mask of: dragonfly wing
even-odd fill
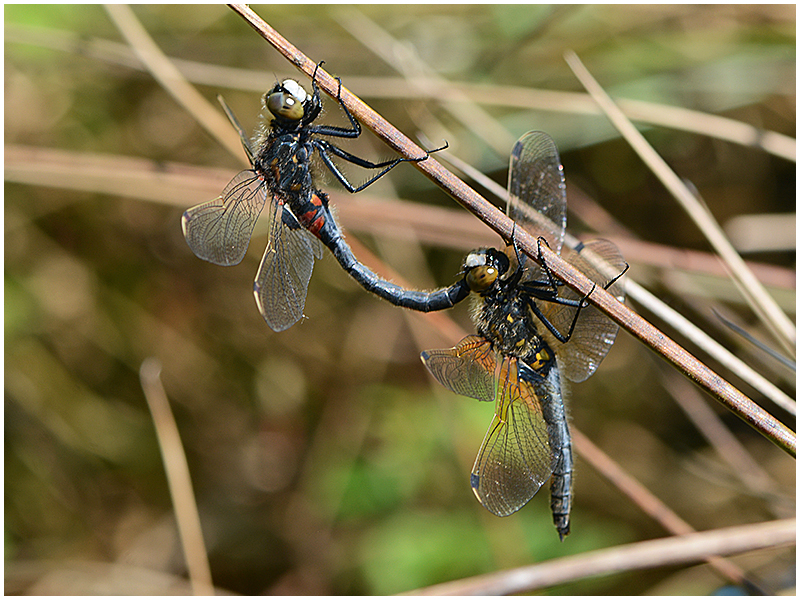
[[[562,344],[548,335],[543,336],[556,352],[562,375],[571,381],[578,382],[583,381],[593,374],[615,341],[619,326],[606,315],[593,305],[582,308],[572,336],[567,344]],[[601,287],[624,270],[627,264],[614,244],[606,240],[595,240],[585,244],[579,254],[566,248],[563,256],[568,262],[580,270]],[[565,306],[550,302],[537,302],[539,307],[546,318],[563,334],[569,330],[577,308]],[[621,278],[608,288],[609,292],[622,302],[625,297],[623,282]],[[564,286],[559,288],[559,295],[564,298],[578,300],[582,297],[570,288]],[[596,259],[604,261],[608,266],[596,265]]]
[[[267,198],[267,190],[265,182],[252,170],[245,170],[236,175],[225,188],[220,196],[214,200],[196,206],[185,211],[182,218],[182,228],[187,243],[197,257],[222,266],[236,265],[242,260],[247,250],[255,224]]]
[[[297,322],[302,317],[308,286],[312,271],[315,257],[321,256],[318,240],[309,232],[301,227],[287,206],[276,202],[271,207],[270,229],[268,244],[259,267],[254,284],[254,294],[258,308],[270,328],[277,332],[287,329]]]
[[[550,136],[542,132],[528,132],[517,142],[511,154],[509,176],[509,198],[507,208],[507,215],[534,237],[544,237],[554,252],[558,253],[562,245],[566,223],[566,190],[563,169],[556,145]]]
[[[626,269],[628,265],[622,256],[617,246],[609,240],[597,239],[586,243],[581,248],[577,256],[568,255],[567,259],[575,266],[582,271],[591,279],[604,286]],[[606,290],[621,302],[625,300],[624,278],[619,278]]]
[[[496,402],[496,413],[484,439],[471,474],[471,485],[476,496],[482,505],[497,516],[508,516],[523,507],[549,478],[559,458],[557,449],[551,448],[547,427],[542,410],[541,400],[536,391],[536,384],[519,376],[517,359],[504,357],[498,371],[498,382]]]
[[[458,394],[474,398],[483,401],[492,401],[495,397],[495,389],[494,378],[496,367],[495,353],[488,341],[481,337],[472,335],[465,338],[454,348],[438,350],[430,350],[422,352],[421,357],[423,363],[440,384]]]

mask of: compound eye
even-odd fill
[[[296,97],[284,90],[276,90],[268,95],[266,101],[266,105],[271,114],[282,119],[290,121],[297,121],[301,120],[304,114],[303,104]]]
[[[466,275],[466,282],[471,291],[479,293],[487,291],[492,286],[499,276],[498,270],[492,266],[485,265],[471,269]]]

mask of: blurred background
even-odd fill
[[[215,197],[242,166],[169,95],[140,64],[102,6],[5,6],[5,593],[186,593],[186,570],[158,441],[138,373],[143,360],[156,357],[187,456],[214,581],[219,589],[246,594],[391,594],[450,580],[670,535],[577,453],[572,533],[560,544],[544,490],[517,514],[501,520],[480,507],[469,488],[469,471],[492,415],[492,406],[446,392],[431,379],[418,358],[422,349],[450,347],[472,328],[466,303],[437,318],[410,314],[365,293],[328,254],[315,265],[302,322],[277,335],[267,327],[253,302],[252,283],[266,240],[262,222],[243,263],[222,268],[196,259],[180,234],[182,210]],[[561,148],[569,197],[568,230],[585,240],[601,235],[616,241],[631,266],[628,276],[664,299],[794,398],[795,374],[724,327],[712,308],[772,347],[780,348],[749,310],[695,226],[590,101],[562,58],[572,48],[612,96],[638,102],[637,124],[669,165],[694,185],[772,295],[795,318],[795,6],[268,6],[253,7],[266,21],[412,138],[424,134],[428,148],[447,140],[451,152],[505,187],[509,152],[518,136],[533,128],[547,131]],[[623,330],[597,374],[568,393],[572,424],[695,529],[704,530],[794,516],[795,461],[698,390]],[[321,175],[357,255],[386,275],[423,289],[452,284],[468,249],[501,241],[410,165],[403,165],[356,197]],[[305,79],[226,6],[145,6],[133,9],[147,31],[208,100],[222,93],[248,131],[259,124],[260,94],[286,76]],[[705,564],[654,569],[572,582],[547,590],[559,594],[707,594],[727,581]],[[785,548],[738,556],[733,562],[773,592],[793,585],[794,552]],[[714,415],[740,446],[713,447],[675,399]],[[785,423],[795,419],[689,343],[690,350]],[[392,152],[368,132],[343,147],[372,160],[392,158]],[[322,123],[346,124],[340,109],[326,96]],[[749,143],[733,142],[739,122],[757,128]],[[668,324],[653,322],[684,344]],[[353,182],[367,174],[347,169]],[[672,106],[698,112],[673,115]]]

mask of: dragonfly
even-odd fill
[[[618,325],[588,302],[589,294],[582,296],[564,285],[549,269],[541,253],[545,244],[596,282],[590,293],[599,285],[623,302],[625,294],[620,278],[628,267],[613,242],[597,240],[578,246],[574,251],[563,245],[566,223],[566,191],[563,169],[555,142],[544,132],[528,132],[515,144],[510,161],[507,214],[522,228],[538,239],[538,265],[521,254],[513,240],[505,249],[481,248],[468,253],[463,264],[464,279],[474,296],[473,320],[478,334],[467,336],[453,348],[421,352],[422,361],[437,381],[455,393],[495,404],[495,413],[472,468],[470,484],[479,502],[494,515],[509,516],[527,504],[546,481],[550,480],[551,510],[556,529],[562,541],[570,530],[573,464],[571,438],[564,404],[563,379],[579,383],[592,375],[608,352],[618,332]]]
[[[347,152],[326,138],[358,138],[363,130],[341,100],[341,81],[338,77],[337,100],[351,124],[346,127],[315,124],[323,108],[316,76],[320,63],[314,71],[310,95],[295,79],[284,79],[263,95],[262,101],[265,117],[271,116],[269,124],[260,128],[251,141],[234,114],[220,97],[223,108],[239,135],[252,167],[237,174],[217,198],[188,209],[182,216],[182,230],[187,243],[197,257],[218,265],[229,266],[239,264],[245,256],[256,222],[265,206],[269,206],[269,224],[268,241],[254,281],[254,295],[258,309],[270,328],[277,332],[286,330],[302,318],[308,286],[315,260],[322,258],[324,245],[330,249],[343,268],[366,289],[396,305],[424,312],[448,308],[469,296],[469,290],[463,281],[432,292],[408,290],[380,278],[354,256],[331,212],[328,196],[315,185],[311,156],[318,155],[325,166],[350,193],[357,193],[377,181],[400,163],[425,161],[430,154],[417,158],[401,158],[375,163]],[[378,172],[360,185],[353,185],[335,163],[333,157]]]

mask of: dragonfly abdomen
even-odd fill
[[[557,366],[554,362],[543,381],[534,384],[541,401],[543,417],[546,423],[551,450],[558,457],[552,474],[550,487],[551,495],[551,510],[555,526],[562,540],[570,531],[569,515],[571,511],[573,462],[571,439],[563,397],[560,372]]]
[[[451,307],[468,296],[471,291],[462,278],[451,286],[432,291],[423,291],[407,290],[400,286],[382,279],[356,259],[343,237],[340,235],[330,243],[321,237],[323,242],[331,250],[342,267],[364,288],[397,306],[423,312],[428,312],[446,309]]]
[[[409,290],[381,278],[358,260],[345,240],[339,228],[335,226],[327,227],[327,220],[315,234],[331,251],[344,270],[348,272],[362,287],[397,306],[423,312],[437,311],[449,308],[469,296],[470,290],[463,277],[451,286],[432,291],[421,291]],[[326,207],[327,219],[333,219]]]
[[[331,223],[329,229],[334,230],[338,233],[338,230],[331,221],[332,217],[328,208],[327,197],[323,192],[313,191],[308,199],[303,202],[299,202],[289,203],[293,211],[298,215],[298,219],[303,226],[310,232],[324,242],[320,233],[327,224]]]

